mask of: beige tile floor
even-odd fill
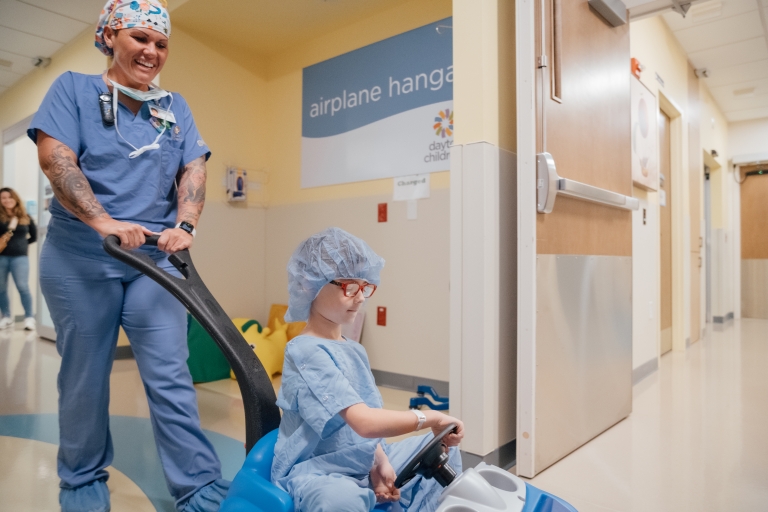
[[[660,370],[636,385],[631,416],[531,480],[532,484],[549,491],[569,501],[581,512],[628,511],[676,511],[707,512],[768,511],[768,321],[746,319],[734,322],[726,331],[710,333],[703,341],[693,344],[685,353],[669,353],[661,357]]]
[[[768,320],[741,320],[722,332],[711,333],[706,339],[691,346],[686,352],[662,356],[660,370],[634,387],[633,415],[537,476],[531,483],[566,499],[581,511],[768,511]],[[0,415],[56,412],[56,376],[60,362],[52,343],[16,332],[0,337]],[[0,510],[58,511],[55,469],[55,445],[0,436]],[[205,428],[243,441],[244,423],[241,400],[235,382],[226,380],[197,386],[201,420]],[[148,417],[148,409],[134,360],[116,361],[111,379],[111,415]],[[152,510],[141,491],[126,477],[113,470],[110,482],[114,512]],[[411,393],[382,388],[386,408],[406,409]]]

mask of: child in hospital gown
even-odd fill
[[[435,480],[417,476],[399,490],[394,487],[395,474],[434,437],[432,433],[389,444],[381,438],[414,432],[420,420],[412,411],[388,411],[382,409],[383,401],[374,380],[365,349],[358,343],[340,336],[341,325],[353,321],[365,298],[375,291],[384,262],[361,240],[337,228],[332,228],[311,237],[300,245],[288,264],[290,300],[287,321],[308,320],[307,329],[287,345],[281,386],[277,403],[283,412],[272,470],[272,481],[293,497],[297,511],[328,512],[363,512],[373,510],[434,511],[438,505],[437,500],[443,489]],[[461,462],[457,446],[463,436],[463,426],[460,421],[435,411],[425,411],[426,421],[423,426],[439,432],[452,422],[459,425],[457,433],[448,435],[443,441],[449,448],[450,465],[460,474]]]

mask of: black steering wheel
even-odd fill
[[[400,488],[416,476],[420,474],[425,478],[434,478],[441,486],[446,487],[456,478],[456,472],[448,463],[449,458],[446,447],[442,442],[443,438],[450,433],[455,431],[457,427],[456,423],[452,423],[436,436],[419,452],[406,464],[397,477],[395,481],[395,487]]]

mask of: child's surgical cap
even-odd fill
[[[311,303],[316,298],[322,287],[335,279],[362,279],[372,284],[378,285],[380,281],[380,273],[384,265],[384,259],[379,256],[362,240],[338,228],[329,228],[310,237],[299,245],[289,261],[287,268],[288,273],[289,306],[284,319],[289,322],[308,320]]]

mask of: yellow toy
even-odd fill
[[[268,328],[264,328],[261,333],[258,330],[258,324],[251,325],[242,335],[253,349],[271,379],[282,371],[285,348],[288,341],[287,334],[288,325],[277,320],[274,332]],[[247,322],[247,319],[236,318],[232,321],[239,328]],[[231,372],[231,378],[235,380],[235,374]]]
[[[284,322],[284,316],[288,308],[288,305],[276,304],[271,304],[267,326],[274,331],[276,328],[276,322]],[[292,322],[287,324],[287,337],[288,341],[299,335],[306,326],[306,322]]]

